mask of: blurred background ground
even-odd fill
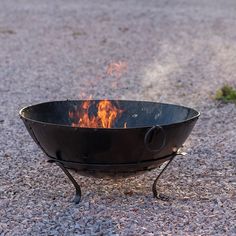
[[[188,0],[165,1],[107,1],[73,1],[0,0],[0,171],[1,175],[0,188],[0,235],[9,235],[155,235],[169,234],[176,235],[236,235],[235,222],[235,175],[236,163],[235,159],[236,109],[235,104],[222,104],[213,100],[214,92],[225,83],[236,85],[236,4],[235,0],[223,1]],[[95,98],[149,100],[176,103],[194,107],[201,111],[202,116],[185,146],[188,155],[176,159],[159,184],[161,191],[175,197],[171,202],[162,202],[152,198],[151,185],[157,171],[138,177],[118,181],[108,180],[99,180],[76,176],[82,186],[83,196],[81,204],[76,206],[71,203],[73,188],[64,175],[56,166],[47,163],[43,154],[30,138],[18,116],[19,109],[23,106],[50,100],[76,99],[88,97],[90,94]],[[111,89],[114,78],[104,76],[108,63],[122,61],[127,62],[128,68],[121,78],[115,81],[116,87]]]

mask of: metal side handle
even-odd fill
[[[161,126],[157,125],[156,125],[152,127],[146,132],[144,139],[144,143],[147,150],[151,152],[155,152],[156,153],[161,151],[165,145],[166,143],[166,134],[164,130]],[[160,147],[156,149],[154,149],[150,148],[149,142],[150,138],[150,137],[155,130],[160,132],[163,136],[162,143]]]

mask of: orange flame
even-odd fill
[[[101,100],[97,105],[97,115],[90,115],[89,113],[89,109],[91,105],[91,101],[88,100],[83,102],[79,109],[75,111],[69,111],[68,115],[70,119],[71,119],[75,122],[72,122],[72,127],[76,127],[97,128],[111,128],[113,125],[117,117],[121,115],[123,112],[123,110],[119,109],[115,106],[113,105],[111,101],[107,100]]]

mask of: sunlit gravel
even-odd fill
[[[232,104],[221,104],[213,100],[214,92],[225,83],[236,85],[236,0],[222,1],[185,0],[167,1],[112,1],[108,0],[82,1],[71,0],[67,1],[29,0],[16,1],[10,0],[0,0],[0,235],[175,235],[236,235],[235,223],[236,151],[236,106]],[[148,100],[175,103],[193,107],[201,111],[202,115],[185,145],[186,156],[176,158],[159,182],[159,190],[172,197],[168,203],[153,198],[151,188],[152,183],[159,171],[152,171],[138,177],[119,180],[101,180],[74,175],[82,187],[82,202],[78,205],[73,204],[74,189],[66,177],[58,167],[47,162],[46,158],[30,137],[18,116],[18,110],[24,106],[44,101],[87,98],[91,95],[96,98]],[[127,67],[122,76],[106,76],[107,66],[113,62],[127,63]]]

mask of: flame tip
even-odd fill
[[[99,101],[96,107],[97,107],[97,115],[89,115],[89,109],[91,105],[91,101],[84,101],[78,110],[74,111],[69,111],[69,118],[74,119],[76,120],[72,123],[73,128],[74,127],[79,127],[100,128],[112,128],[117,117],[118,117],[125,111],[118,108],[114,105],[113,106],[112,102],[107,99],[105,99]]]

